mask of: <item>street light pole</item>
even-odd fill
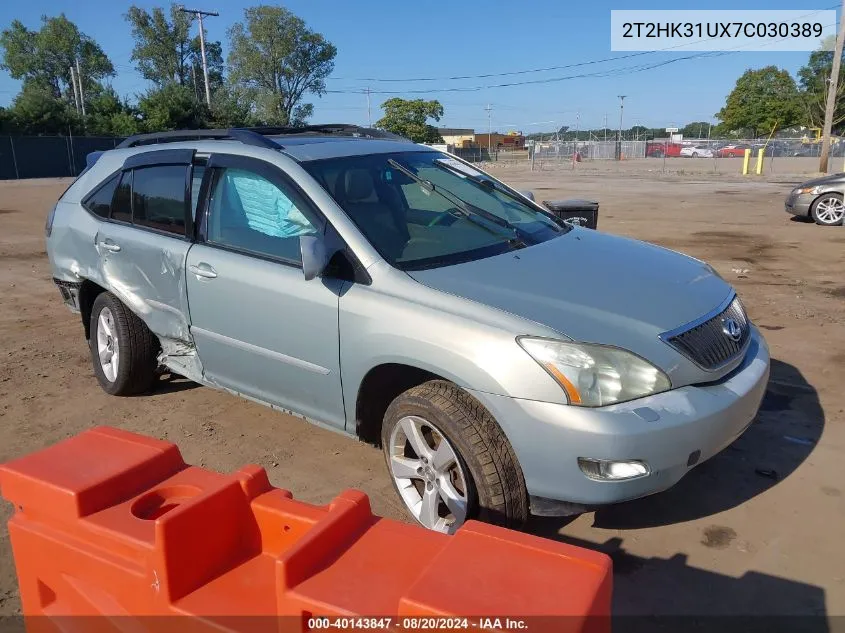
[[[624,101],[627,95],[617,95],[620,100],[620,116],[618,134],[618,143],[617,160],[621,160],[622,154],[622,129],[623,123]]]
[[[485,108],[488,114],[488,154],[492,161],[492,107],[489,103]]]

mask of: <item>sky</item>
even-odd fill
[[[752,52],[745,50],[725,55],[681,60],[690,53],[658,52],[632,59],[618,59],[598,64],[500,77],[452,80],[445,77],[514,72],[622,57],[610,50],[610,13],[612,9],[678,9],[678,0],[628,2],[544,0],[430,0],[426,2],[371,0],[288,0],[282,4],[338,47],[334,71],[325,84],[330,94],[308,98],[316,107],[311,122],[373,123],[382,115],[380,104],[392,96],[440,100],[445,112],[439,126],[531,132],[552,130],[564,125],[576,130],[619,125],[619,95],[624,95],[624,126],[679,127],[691,121],[713,121],[739,76],[747,69],[774,64],[795,74],[808,58],[808,52]],[[19,19],[30,29],[38,29],[41,15],[66,14],[83,32],[97,41],[113,62],[117,75],[109,80],[120,95],[132,98],[151,87],[133,67],[131,30],[123,17],[131,3],[118,0],[0,0],[0,28],[7,28],[13,19]],[[832,9],[839,3],[834,0],[715,0],[683,3],[683,9]],[[227,54],[226,28],[243,18],[243,10],[261,0],[199,0],[195,8],[219,11],[220,16],[205,19],[207,38],[221,41]],[[0,105],[9,105],[19,88],[19,83],[0,70]],[[607,77],[570,77],[588,72],[653,65],[664,61],[670,63],[640,72],[625,72]],[[540,84],[490,88],[491,83],[567,78]],[[167,6],[163,0],[137,0],[140,7]],[[376,81],[397,78],[433,78],[437,81]],[[446,92],[446,88],[477,88],[481,90]],[[410,94],[409,90],[433,90],[431,94]],[[371,90],[369,114],[366,91]],[[397,90],[400,94],[378,94]]]

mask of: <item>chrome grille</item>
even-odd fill
[[[750,327],[743,305],[735,295],[725,308],[710,318],[698,323],[694,322],[690,326],[664,334],[661,338],[703,369],[716,370],[728,364],[742,353],[748,342],[750,334]],[[729,334],[733,323],[738,328],[738,338]]]

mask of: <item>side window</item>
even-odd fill
[[[187,172],[187,167],[183,165],[170,165],[139,168],[134,170],[132,192],[133,222],[138,225],[144,226],[180,235],[185,235],[185,220],[186,216],[185,197],[185,187]]]
[[[132,175],[132,171],[125,171],[122,175],[114,196],[111,217],[115,220],[125,222],[131,222],[132,218],[131,197]]]
[[[104,218],[108,218],[113,197],[120,178],[120,174],[116,174],[98,188],[95,192],[88,196],[84,203],[84,205],[89,211],[98,216]]]
[[[243,169],[225,168],[217,174],[209,206],[208,231],[208,242],[254,253],[301,263],[299,236],[317,233],[316,225],[304,213],[309,213],[299,196],[276,185],[258,174]]]

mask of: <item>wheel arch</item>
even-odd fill
[[[455,381],[426,369],[414,365],[401,362],[384,362],[369,369],[362,379],[356,392],[355,409],[355,432],[358,438],[365,442],[378,446],[381,442],[381,429],[385,412],[392,401],[403,392],[431,380],[442,380],[455,384]]]
[[[107,289],[86,278],[82,283],[79,292],[79,305],[81,318],[84,329],[86,341],[90,339],[90,321],[92,308],[97,296],[104,292],[107,292]]]

